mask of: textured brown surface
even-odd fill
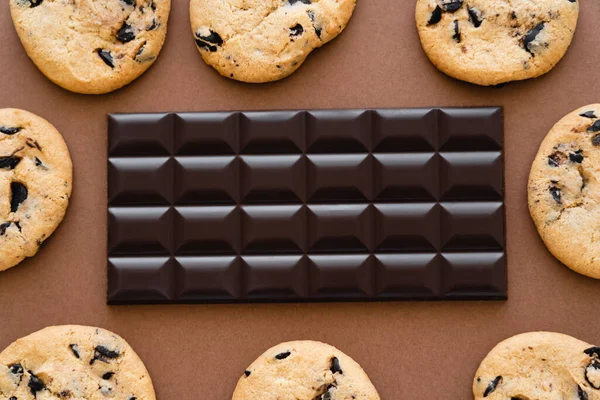
[[[287,80],[259,87],[225,80],[204,64],[191,37],[186,0],[175,0],[164,52],[147,74],[130,86],[114,94],[97,97],[70,94],[45,79],[28,59],[12,27],[7,0],[0,7],[0,107],[23,107],[49,120],[62,132],[70,148],[74,164],[74,195],[64,223],[36,257],[0,275],[0,348],[20,337],[48,325],[65,323],[98,325],[115,331],[127,339],[148,366],[160,400],[191,399],[228,400],[243,369],[270,346],[286,340],[313,339],[328,342],[343,350],[363,366],[384,399],[471,399],[472,378],[481,359],[499,340],[526,330],[556,330],[592,343],[599,343],[597,315],[600,282],[576,274],[557,262],[544,248],[528,215],[526,187],[530,164],[543,137],[560,117],[580,106],[598,102],[597,84],[600,80],[598,43],[600,4],[593,0],[582,0],[579,24],[571,50],[553,72],[537,80],[511,84],[501,89],[477,87],[446,78],[429,63],[421,50],[413,18],[413,0],[360,0],[347,30],[338,39],[311,55],[305,65]],[[441,106],[464,106],[504,105],[505,113],[509,298],[508,302],[259,305],[106,307],[106,113],[113,112],[226,110],[233,109],[278,109]]]

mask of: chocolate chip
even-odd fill
[[[562,202],[560,189],[555,186],[550,186],[549,190],[554,200],[559,204],[563,203]]]
[[[102,379],[104,380],[108,380],[112,378],[111,377],[114,375],[114,372],[106,372],[106,373],[102,375]]]
[[[11,156],[7,157],[0,157],[0,168],[3,169],[7,169],[12,170],[20,163],[21,159],[22,158]]]
[[[43,1],[44,0],[29,0],[30,6],[30,8],[34,8],[40,5]]]
[[[296,25],[290,28],[290,36],[299,36],[303,34],[304,30],[304,29],[301,24],[296,24]]]
[[[78,345],[74,344],[70,344],[69,347],[78,360],[80,357],[79,349]]]
[[[600,130],[600,120],[596,120],[591,126],[587,128],[587,132],[599,132]]]
[[[97,360],[103,361],[104,362],[108,362],[109,359],[114,359],[118,357],[119,357],[120,353],[118,351],[109,349],[104,346],[96,346],[94,352],[94,356],[90,361],[90,365],[91,365]]]
[[[24,370],[22,366],[22,365],[17,363],[17,364],[8,365],[9,371],[11,374],[19,376],[23,374]]]
[[[343,374],[343,372],[340,366],[339,361],[337,357],[333,357],[331,360],[331,365],[330,369],[333,374],[338,373]]]
[[[20,224],[20,222],[14,222],[15,226],[18,228],[19,232],[22,232],[22,228]]]
[[[469,9],[468,7],[469,20],[477,29],[482,24],[482,20],[481,13],[478,9],[474,7],[470,7]]]
[[[308,9],[307,13],[311,21],[316,34],[319,39],[321,38],[322,29],[321,28],[316,26],[315,23],[315,15],[313,11],[309,10]]]
[[[34,160],[36,166],[39,167],[44,168],[42,169],[47,169],[39,158],[35,157]]]
[[[251,371],[247,370],[245,370],[245,372],[244,372],[246,377],[249,377],[251,375]]]
[[[307,4],[311,4],[311,0],[289,0],[289,4],[292,5],[296,4],[297,3]]]
[[[137,400],[137,397],[133,396],[128,399],[129,400]]]
[[[97,49],[97,53],[104,63],[110,67],[114,69],[114,65],[113,58],[110,52],[106,50],[101,49]]]
[[[3,236],[6,232],[6,230],[10,227],[12,223],[10,222],[6,222],[1,224],[0,225],[0,236]]]
[[[13,396],[8,399],[10,400],[18,400],[17,397]]]
[[[211,30],[210,29],[210,34],[206,36],[203,36],[197,33],[196,34],[197,39],[196,42],[197,46],[201,48],[206,49],[212,52],[217,52],[217,46],[221,46],[223,43],[223,41],[219,34]]]
[[[584,157],[582,153],[582,150],[579,150],[574,153],[570,153],[569,156],[569,160],[572,162],[578,163],[582,163]]]
[[[13,135],[17,133],[23,129],[20,127],[10,127],[0,126],[0,133],[2,133],[8,135]]]
[[[543,30],[545,26],[545,22],[541,22],[533,28],[527,32],[523,39],[522,39],[525,50],[533,56],[535,56],[534,55],[530,46],[530,45],[536,38],[539,33]]]
[[[563,152],[557,151],[549,156],[548,157],[548,165],[549,165],[553,167],[557,167],[563,163],[566,159],[565,155]]]
[[[288,356],[292,353],[288,351],[276,355],[275,358],[278,360],[282,360],[288,357]]]
[[[487,397],[490,394],[495,391],[497,387],[502,381],[502,376],[497,376],[494,380],[489,383],[485,391],[484,392],[483,397]]]
[[[44,390],[46,387],[44,383],[31,371],[28,371],[30,375],[30,378],[28,384],[29,389],[30,388],[31,392],[34,396],[35,397],[37,392]]]
[[[517,19],[517,15],[515,11],[512,11],[511,15],[510,13],[510,18],[514,20]]]
[[[600,362],[596,360],[594,360],[586,367],[585,372],[585,378],[588,383],[594,388],[596,389],[600,389],[600,381],[596,381],[596,383],[593,383],[590,379],[589,374],[593,372],[598,375],[599,378],[600,376]]]
[[[458,20],[455,20],[454,23],[454,33],[452,37],[457,43],[460,43],[461,41],[461,35],[460,31],[459,24]]]
[[[16,212],[21,204],[27,199],[28,193],[26,186],[19,182],[11,182],[11,212]]]
[[[586,118],[595,119],[597,118],[594,111],[593,110],[591,111],[587,111],[579,115],[582,117]]]
[[[156,20],[157,19],[153,19],[151,25],[145,30],[150,31],[154,30],[159,26],[158,24]]]
[[[442,4],[444,11],[453,13],[455,12],[462,7],[463,3],[463,0],[444,0]]]
[[[588,395],[579,385],[578,387],[578,392],[579,400],[588,400]]]
[[[121,1],[130,6],[136,6],[136,4],[135,0],[121,0]]]
[[[129,23],[124,22],[120,29],[118,30],[117,35],[117,40],[121,41],[122,43],[126,43],[131,41],[135,39],[136,37],[132,29],[131,25],[127,24]]]
[[[428,22],[428,25],[432,25],[436,24],[441,21],[443,10],[438,6],[436,6],[436,7],[432,13],[432,14]]]
[[[585,354],[591,357],[599,357],[600,359],[600,347],[596,346],[592,347],[591,347],[585,350],[584,351]]]

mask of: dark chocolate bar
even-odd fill
[[[503,173],[503,122],[501,108],[415,109],[136,114],[109,115],[108,210],[108,304],[386,300],[505,299],[507,294]]]

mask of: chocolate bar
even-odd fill
[[[435,109],[329,110],[309,111],[126,114],[109,114],[108,177],[108,304],[250,302],[505,299],[507,295],[503,169],[503,120],[500,108]]]

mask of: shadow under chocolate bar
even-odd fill
[[[133,114],[109,115],[108,184],[108,304],[410,300],[507,299],[503,170],[503,121],[501,108],[451,108],[443,109],[401,109]]]

